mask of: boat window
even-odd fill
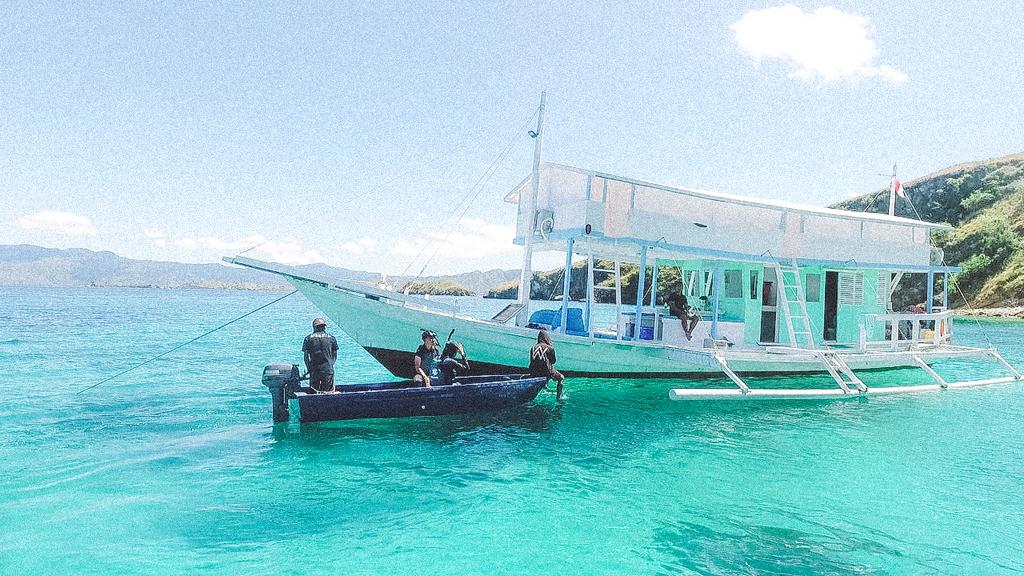
[[[860,271],[855,273],[840,273],[839,278],[839,303],[846,305],[862,305],[864,290],[863,275]]]
[[[757,270],[750,270],[750,299],[756,300],[758,296],[758,279],[759,275]]]
[[[880,271],[878,274],[878,281],[876,293],[876,305],[883,306],[887,305],[889,295],[891,278],[889,271]]]
[[[724,298],[742,298],[742,270],[724,270]]]
[[[820,302],[821,288],[821,274],[807,274],[805,278],[805,298],[806,302]]]

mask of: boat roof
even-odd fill
[[[594,178],[601,178],[661,190],[667,192],[731,204],[780,210],[801,214],[820,215],[851,220],[877,222],[946,230],[952,230],[953,226],[943,223],[935,223],[885,214],[842,210],[779,200],[762,199],[704,190],[694,188],[669,186],[577,167],[569,165],[550,162],[543,162],[541,170],[551,168],[576,172]],[[520,194],[531,181],[532,176],[528,175],[511,191],[503,199],[509,203],[518,204]]]

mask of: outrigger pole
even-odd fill
[[[519,286],[519,303],[521,307],[516,317],[516,325],[523,326],[527,323],[529,316],[529,306],[532,283],[532,255],[534,238],[536,231],[536,222],[537,202],[540,184],[540,170],[542,154],[544,130],[544,117],[546,98],[546,92],[542,92],[538,115],[537,130],[530,134],[535,140],[535,145],[531,191],[526,204],[528,224],[524,240],[524,249],[523,262]]]

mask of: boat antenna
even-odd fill
[[[519,202],[521,213],[525,211],[527,224],[524,234],[524,240],[523,261],[519,285],[519,295],[518,302],[522,306],[516,317],[516,325],[521,326],[525,325],[529,316],[529,308],[532,283],[532,259],[536,222],[537,202],[539,193],[544,131],[544,115],[546,104],[546,91],[541,93],[541,98],[537,116],[537,131],[530,131],[529,135],[535,140],[535,146],[533,163],[532,186],[524,209],[521,197]]]
[[[224,328],[259,311],[269,307],[281,301],[298,292],[298,290],[293,290],[287,294],[247,312],[218,326],[217,327],[150,358],[140,363],[134,365],[113,375],[103,379],[76,392],[76,395],[85,392],[134,370],[150,363],[184,347]]]

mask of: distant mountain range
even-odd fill
[[[56,249],[30,245],[0,245],[0,285],[23,285],[69,287],[144,287],[167,288],[213,288],[263,290],[284,290],[290,285],[280,277],[269,273],[215,263],[211,264],[196,264],[129,259],[104,250],[100,252],[85,249]],[[451,289],[453,283],[474,294],[484,294],[497,285],[518,277],[519,272],[514,270],[493,270],[471,272],[448,276],[420,277],[420,286],[436,283]],[[375,283],[381,279],[381,274],[334,267],[323,264],[315,264],[294,267],[298,272],[328,279]],[[413,278],[390,277],[387,282],[401,288]]]

